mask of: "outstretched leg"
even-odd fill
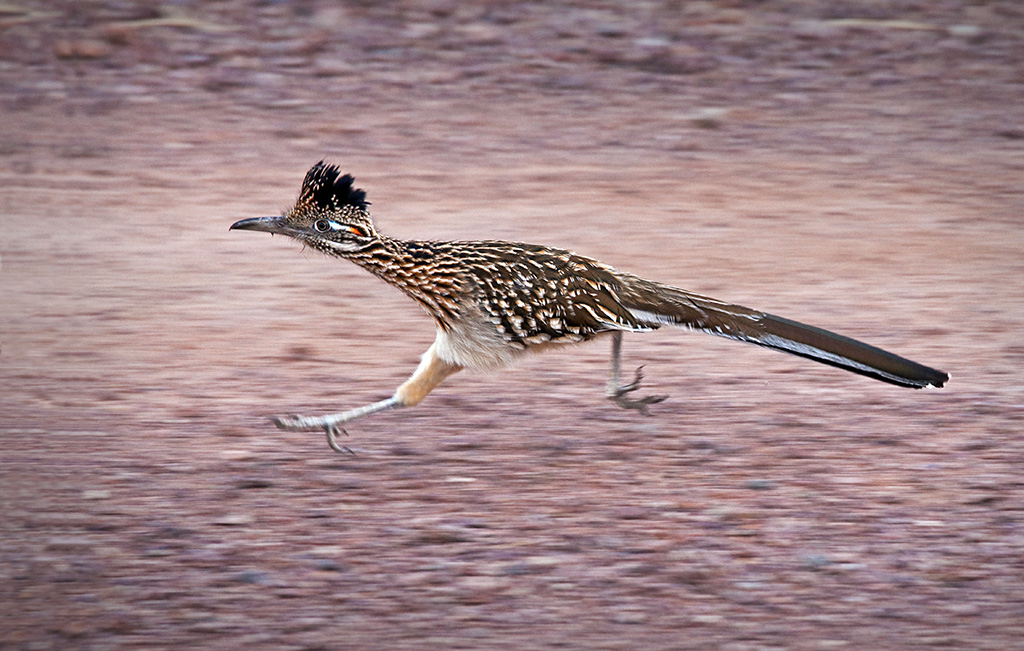
[[[669,396],[665,395],[652,395],[634,400],[628,397],[628,394],[640,388],[642,379],[642,366],[637,368],[632,383],[621,385],[621,354],[622,332],[617,331],[612,333],[612,345],[611,370],[607,390],[607,397],[623,408],[637,410],[644,414],[648,413],[648,405],[664,401]]]
[[[448,363],[437,357],[435,350],[436,344],[433,344],[423,356],[419,365],[411,377],[397,389],[394,395],[387,399],[340,413],[314,417],[300,416],[277,417],[273,419],[278,428],[292,431],[325,430],[330,447],[338,453],[349,451],[337,443],[336,436],[342,431],[341,424],[371,414],[392,409],[417,405],[437,386],[446,378],[462,369],[462,367]]]

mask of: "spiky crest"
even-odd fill
[[[347,205],[362,212],[366,211],[369,204],[364,191],[353,187],[354,179],[350,174],[341,175],[339,167],[320,161],[307,172],[296,207],[318,213],[344,212]]]

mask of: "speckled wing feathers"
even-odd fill
[[[525,346],[551,341],[574,342],[586,340],[598,333],[613,330],[648,330],[615,297],[615,276],[612,270],[595,261],[560,250],[526,244],[499,242],[460,243],[472,246],[478,256],[476,262],[465,267],[481,296],[480,308],[507,342]]]

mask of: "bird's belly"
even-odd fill
[[[568,335],[560,337],[534,336],[521,341],[510,340],[491,324],[482,319],[466,318],[451,323],[447,329],[438,328],[437,335],[434,346],[436,355],[445,362],[467,368],[485,370],[507,366],[528,352],[535,352],[555,346],[577,343],[588,339],[594,336]]]
[[[511,364],[525,349],[520,345],[512,344],[507,341],[489,325],[469,318],[451,323],[447,329],[438,329],[434,346],[436,355],[445,362],[472,369],[492,369]]]

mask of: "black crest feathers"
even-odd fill
[[[353,187],[354,179],[350,174],[341,174],[339,168],[333,165],[327,165],[324,161],[320,161],[308,171],[303,182],[300,203],[305,203],[325,211],[341,210],[346,204],[364,211],[369,204],[364,191]]]

